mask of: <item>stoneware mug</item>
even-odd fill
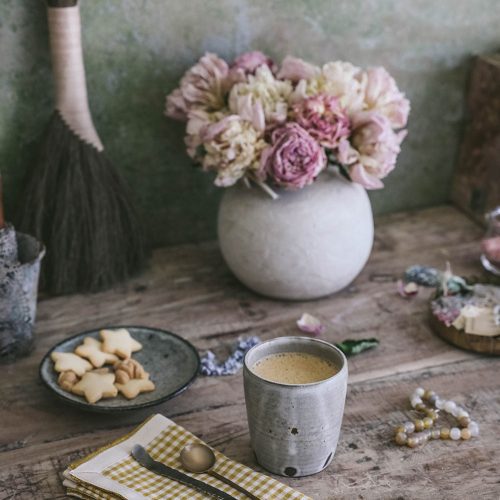
[[[258,463],[270,472],[280,475],[295,477],[311,475],[321,471],[329,465],[333,458],[338,441],[345,403],[348,371],[346,358],[339,349],[327,342],[306,337],[280,337],[260,344],[249,350],[244,359],[244,383],[246,407],[252,447],[255,453]],[[306,384],[290,384],[271,382],[260,377],[251,371],[251,367],[259,360],[266,356],[285,352],[296,352],[313,354],[334,363],[339,370],[335,375],[318,382]]]

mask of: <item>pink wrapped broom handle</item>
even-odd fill
[[[56,91],[56,107],[63,119],[71,130],[84,141],[90,143],[99,151],[103,151],[103,146],[95,129],[89,110],[81,41],[81,27],[79,7],[75,0],[51,0],[48,7],[48,18],[51,52]]]

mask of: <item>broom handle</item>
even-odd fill
[[[52,61],[56,91],[56,107],[69,128],[81,139],[91,144],[99,151],[103,151],[103,146],[95,129],[89,110],[81,41],[81,26],[79,6],[75,0],[48,0],[48,20]]]

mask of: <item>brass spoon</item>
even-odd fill
[[[215,465],[216,461],[216,457],[213,451],[207,446],[203,444],[191,443],[186,446],[181,450],[180,457],[181,462],[185,469],[194,473],[207,473],[230,486],[253,500],[259,500],[259,498],[229,479],[221,475],[212,469]]]

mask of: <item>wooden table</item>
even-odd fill
[[[351,498],[500,498],[500,359],[475,355],[452,347],[435,336],[428,327],[428,292],[408,301],[395,294],[395,282],[407,266],[417,263],[442,267],[448,259],[457,273],[481,275],[478,241],[483,230],[452,207],[445,206],[413,212],[394,214],[377,219],[375,248],[366,268],[349,288],[331,297],[308,303],[274,301],[257,296],[240,285],[227,270],[214,243],[167,248],[155,252],[150,269],[140,277],[114,290],[94,295],[64,297],[42,300],[39,305],[36,351],[29,357],[1,368],[0,391],[0,499],[64,498],[60,475],[68,463],[122,435],[155,411],[171,418],[234,459],[259,469],[250,450],[241,374],[228,377],[200,378],[180,396],[155,408],[124,415],[106,416],[81,412],[60,402],[44,388],[38,378],[37,367],[44,353],[56,342],[80,331],[109,324],[140,324],[168,329],[189,339],[199,350],[219,349],[241,335],[257,334],[263,339],[300,333],[294,324],[303,311],[315,314],[331,324],[324,338],[331,341],[376,336],[382,341],[380,347],[349,360],[349,387],[341,436],[334,461],[326,471],[312,477],[282,480],[316,499]],[[480,424],[481,437],[465,442],[432,442],[418,451],[395,446],[392,441],[394,426],[411,417],[407,395],[417,386],[427,387],[465,406]]]

